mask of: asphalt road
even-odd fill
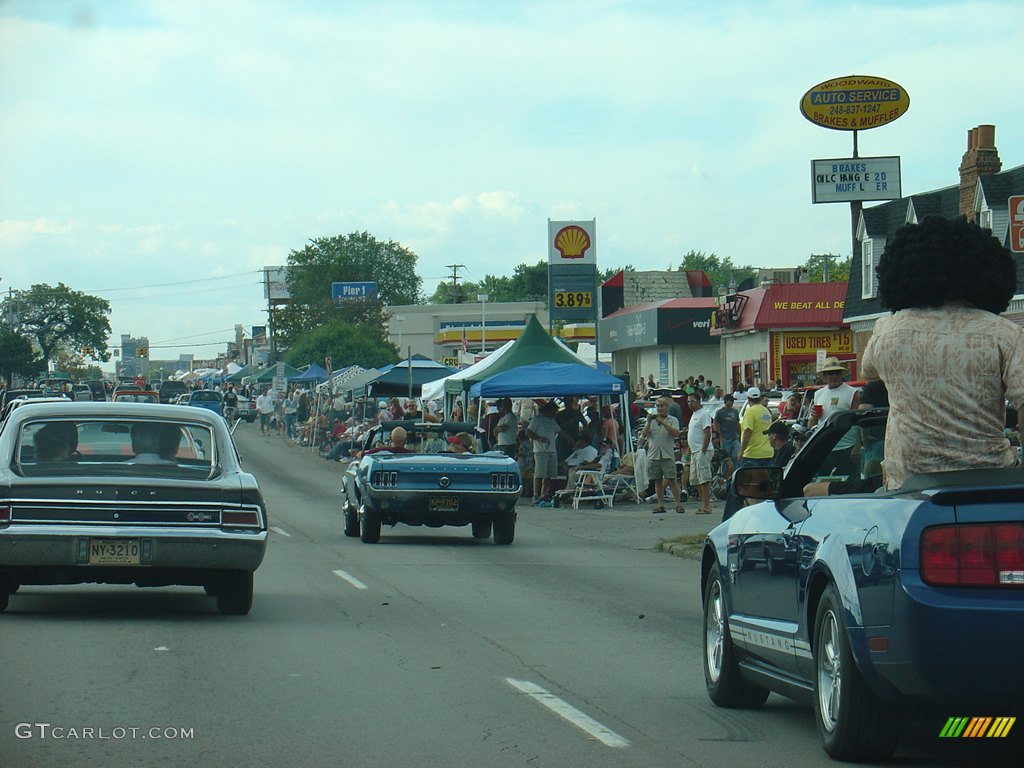
[[[714,518],[653,514],[643,505],[594,510],[521,508],[516,540],[510,548],[472,539],[468,529],[385,528],[379,545],[343,537],[339,505],[340,467],[278,437],[261,437],[256,426],[241,424],[236,436],[245,464],[259,479],[268,500],[273,531],[266,562],[256,575],[255,605],[249,617],[221,617],[212,600],[195,588],[136,589],[113,586],[25,587],[0,619],[0,763],[5,768],[64,766],[443,766],[450,768],[489,766],[673,766],[819,766],[825,764],[810,709],[773,695],[759,713],[716,709],[705,695],[701,666],[701,620],[697,562],[657,551],[659,540],[704,531]],[[924,725],[899,751],[900,764],[942,765],[954,757],[977,765],[985,752],[949,752]]]

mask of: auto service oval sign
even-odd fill
[[[909,96],[903,87],[887,79],[862,75],[849,75],[828,80],[814,86],[803,95],[800,105],[801,113],[810,121],[823,127],[836,130],[866,130],[890,123],[902,116],[909,109]]]

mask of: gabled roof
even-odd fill
[[[975,206],[975,212],[980,210],[980,198],[982,197],[990,209],[1000,209],[1006,207],[1009,196],[1024,194],[1024,165],[998,173],[979,177],[978,184],[981,194],[976,197]]]
[[[920,223],[929,216],[937,216],[947,219],[953,219],[960,216],[959,205],[959,186],[953,186],[931,192],[912,195],[909,199],[907,221],[902,223]],[[895,231],[894,229],[887,237],[888,240]],[[914,218],[910,217],[912,212]]]
[[[861,219],[858,223],[858,236],[865,235],[870,238],[888,238],[897,229],[905,224],[907,219],[908,199],[903,198],[883,203],[879,205],[863,208],[861,212]]]

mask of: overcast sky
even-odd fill
[[[956,184],[969,128],[993,123],[1004,170],[1024,163],[1023,2],[876,1],[574,2],[385,2],[214,0],[0,0],[0,291],[60,282],[111,301],[112,344],[124,333],[150,338],[152,358],[213,357],[233,337],[233,326],[265,323],[260,267],[282,263],[310,239],[364,231],[414,250],[427,295],[457,262],[471,281],[546,258],[546,219],[596,219],[598,267],[669,268],[692,248],[756,266],[796,266],[813,253],[851,253],[849,206],[811,204],[810,160],[852,156],[852,135],[812,125],[798,110],[803,93],[825,79],[853,73],[892,79],[910,93],[910,111],[890,125],[859,133],[860,155],[900,155],[904,195]]]

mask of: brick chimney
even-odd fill
[[[978,178],[982,176],[998,173],[1001,169],[1001,164],[995,144],[995,125],[981,125],[968,131],[968,145],[959,168],[960,176],[959,199],[959,212],[970,221],[975,221],[974,196]]]

